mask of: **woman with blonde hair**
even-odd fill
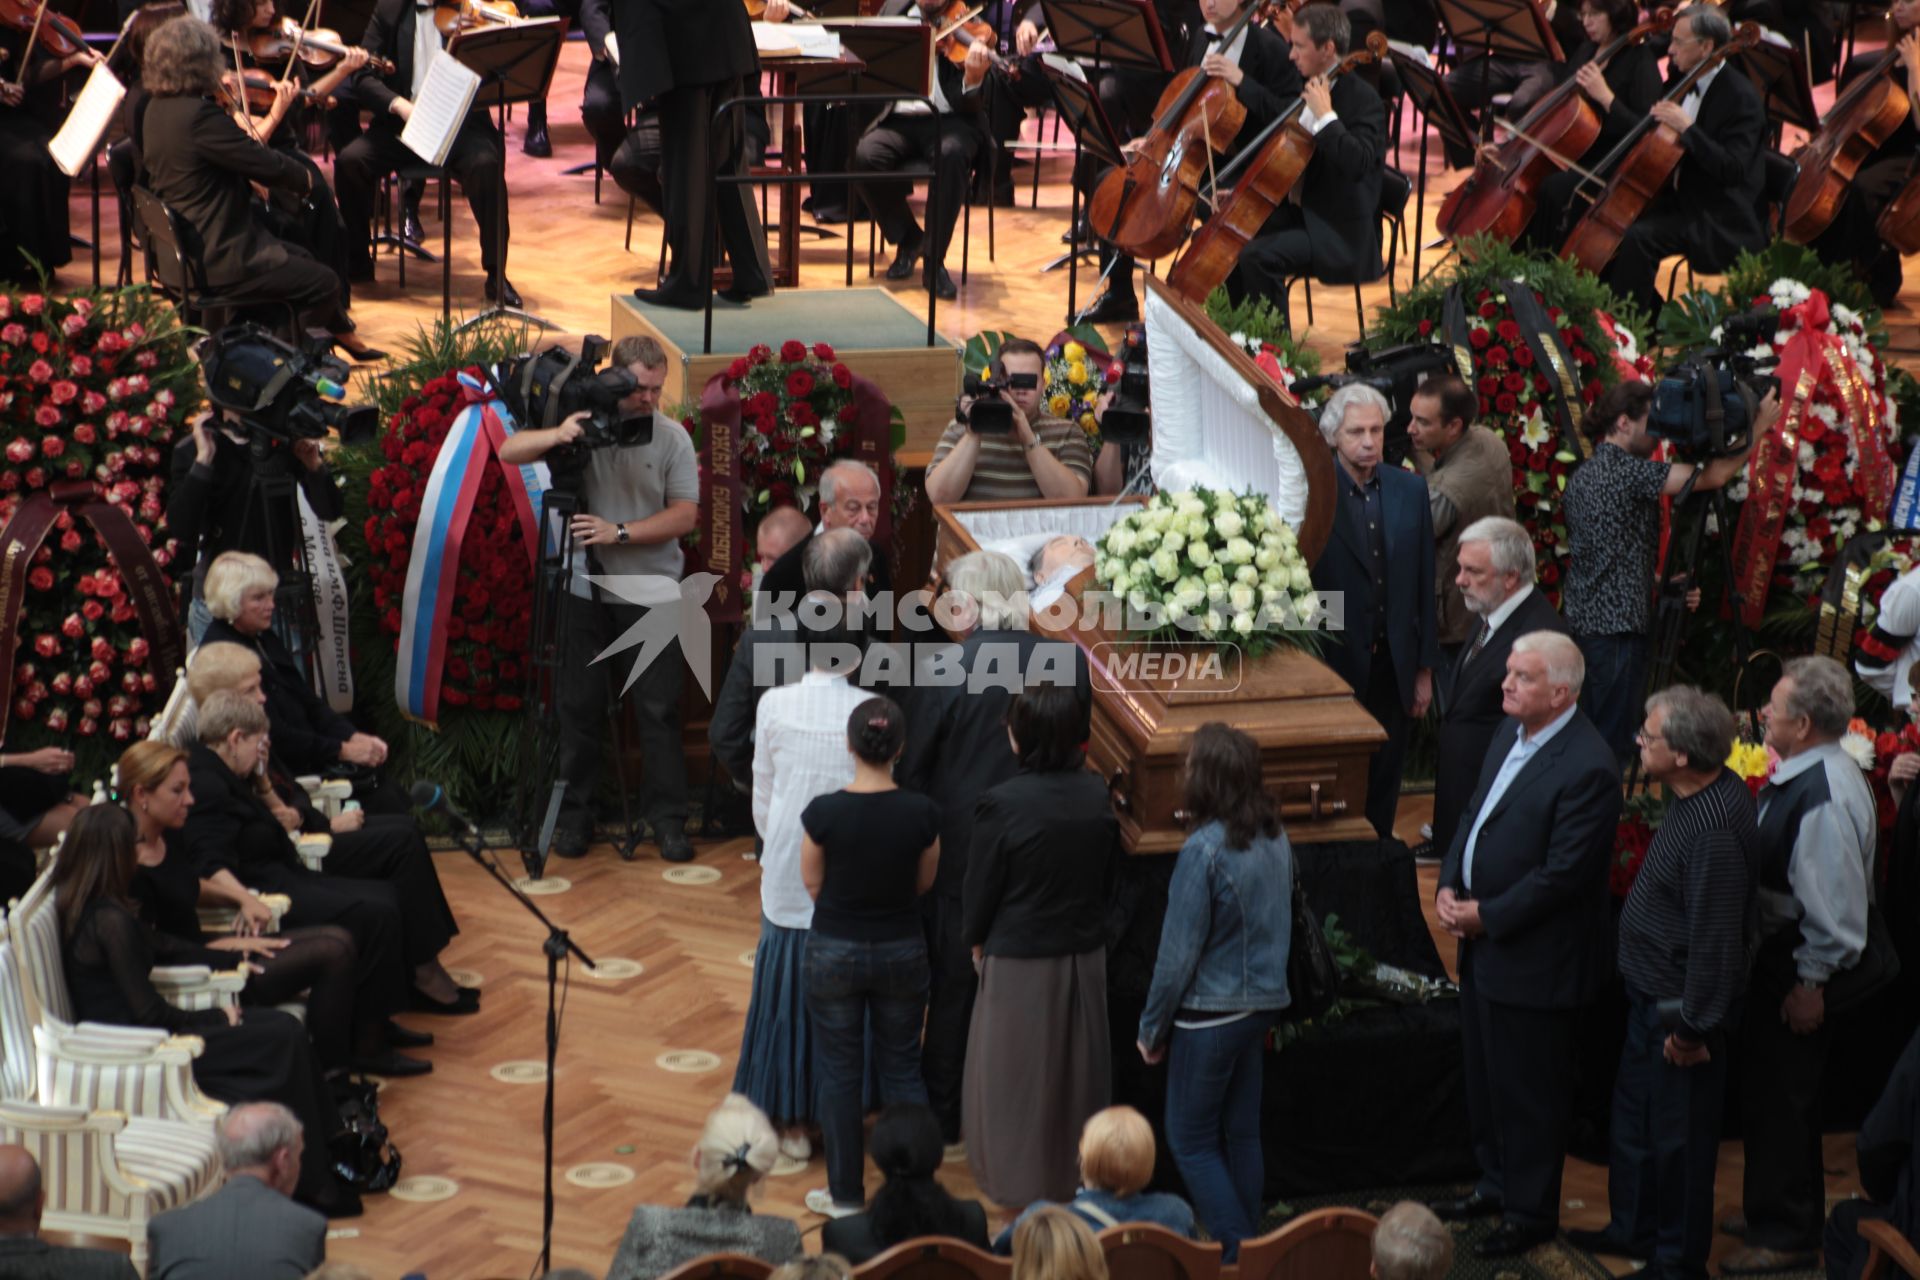
[[[1082,1185],[1072,1201],[1062,1206],[1083,1219],[1095,1231],[1125,1223],[1160,1225],[1189,1238],[1196,1236],[1194,1212],[1184,1199],[1170,1193],[1144,1191],[1155,1169],[1156,1146],[1151,1125],[1135,1108],[1114,1105],[1092,1115],[1083,1127],[1079,1150]],[[1031,1206],[993,1242],[996,1253],[1009,1254],[1019,1223],[1053,1205],[1043,1200]]]
[[[227,869],[203,880],[187,850],[184,832],[193,803],[187,750],[165,743],[145,740],[124,751],[115,769],[115,794],[136,821],[136,863],[131,892],[142,921],[160,933],[233,956],[232,965],[246,964],[249,978],[240,998],[246,1006],[272,1007],[305,994],[306,1024],[322,1066],[330,1073],[350,1068],[386,1076],[420,1075],[428,1065],[390,1051],[387,1021],[380,1011],[382,976],[374,964],[362,961],[350,932],[335,923],[286,928],[276,936],[260,936],[272,912]],[[197,908],[202,900],[234,906],[238,914],[232,933],[209,940],[201,929]]]
[[[1025,1218],[1014,1231],[1012,1257],[1012,1280],[1108,1280],[1108,1270],[1104,1255],[1093,1232],[1081,1218],[1058,1206],[1042,1209]]]
[[[766,1177],[779,1157],[779,1137],[765,1114],[748,1099],[737,1093],[728,1095],[708,1116],[692,1154],[695,1193],[684,1207],[637,1205],[609,1270],[609,1276],[639,1279],[663,1275],[690,1260],[714,1253],[748,1254],[779,1266],[802,1254],[799,1229],[788,1219],[753,1213],[748,1203],[749,1193]]]

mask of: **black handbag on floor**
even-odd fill
[[[1284,1021],[1302,1022],[1320,1017],[1330,1009],[1336,995],[1339,981],[1338,969],[1324,936],[1318,916],[1312,909],[1298,876],[1296,867],[1292,898],[1290,943],[1287,961],[1287,981],[1290,1003],[1281,1015]]]
[[[334,1094],[343,1129],[332,1139],[330,1153],[336,1174],[357,1191],[367,1193],[388,1191],[399,1179],[402,1166],[401,1152],[389,1140],[387,1128],[378,1116],[378,1093],[375,1085],[365,1079],[334,1083]]]

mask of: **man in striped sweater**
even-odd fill
[[[1628,1021],[1612,1106],[1609,1178],[1610,1223],[1601,1231],[1568,1231],[1569,1240],[1591,1251],[1645,1259],[1652,1278],[1703,1276],[1711,1244],[1714,1182],[1728,1055],[1728,1034],[1747,981],[1748,950],[1756,925],[1754,883],[1760,845],[1753,798],[1744,782],[1724,765],[1735,734],[1735,719],[1722,700],[1691,687],[1674,687],[1651,696],[1638,740],[1641,764],[1650,779],[1667,787],[1673,799],[1627,898],[1619,926],[1618,963],[1628,995]]]

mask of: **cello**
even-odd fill
[[[1229,146],[1244,123],[1246,112],[1233,86],[1193,66],[1178,73],[1158,100],[1155,122],[1124,167],[1111,170],[1097,187],[1089,204],[1088,219],[1096,235],[1135,257],[1163,257],[1180,246],[1197,202],[1200,181],[1214,150]],[[1220,38],[1222,48],[1232,44],[1265,6],[1265,0],[1254,0]]]
[[[1585,153],[1601,133],[1602,121],[1597,109],[1571,76],[1539,102],[1513,131],[1513,135],[1492,154],[1479,157],[1469,178],[1446,197],[1436,218],[1436,228],[1455,244],[1475,235],[1489,233],[1510,243],[1527,226],[1537,208],[1539,184],[1551,173]],[[1591,62],[1603,68],[1624,49],[1654,35],[1669,32],[1675,19],[1672,9],[1661,8],[1652,19],[1616,37],[1596,52]]]
[[[1899,60],[1898,47],[1892,47],[1837,99],[1811,140],[1794,154],[1800,174],[1785,208],[1784,239],[1805,246],[1819,237],[1835,219],[1859,170],[1881,144],[1897,130],[1912,106],[1907,90],[1887,73]]]
[[[1175,292],[1203,306],[1208,295],[1227,280],[1248,242],[1260,235],[1265,223],[1295,185],[1314,155],[1314,136],[1299,122],[1305,99],[1297,101],[1244,150],[1243,157],[1251,155],[1244,174],[1191,241],[1168,275],[1168,284]],[[1356,67],[1386,57],[1389,41],[1383,32],[1375,31],[1368,36],[1367,48],[1348,53],[1325,74],[1329,85]]]
[[[1616,253],[1625,236],[1670,181],[1685,153],[1678,133],[1649,115],[1596,168],[1596,172],[1613,170],[1602,193],[1570,233],[1560,253],[1594,275],[1601,274]],[[1681,103],[1701,77],[1728,58],[1751,48],[1760,41],[1759,26],[1745,21],[1726,44],[1708,54],[1663,95],[1662,102]]]
[[[1920,176],[1910,177],[1897,197],[1885,207],[1876,223],[1876,233],[1883,242],[1904,256],[1920,252]]]

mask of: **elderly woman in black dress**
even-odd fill
[[[1107,924],[1122,847],[1104,782],[1083,767],[1084,715],[1073,689],[1042,685],[1022,692],[1008,706],[1008,731],[1021,772],[980,796],[963,893],[963,930],[981,971],[968,1043],[962,1116],[963,1136],[981,1190],[995,1202],[1011,1205],[1070,1200],[1079,1181],[1078,1140],[1085,1121],[1109,1103],[1110,1079],[1105,956]]]
[[[192,1064],[195,1081],[208,1095],[223,1101],[269,1100],[283,1103],[301,1119],[306,1142],[296,1198],[333,1216],[359,1212],[357,1194],[336,1179],[328,1163],[329,1140],[341,1126],[323,1075],[300,1021],[284,1011],[236,1006],[188,1012],[169,1004],[154,987],[149,974],[156,964],[199,964],[229,969],[235,956],[155,932],[139,921],[131,894],[136,868],[136,826],[126,812],[114,804],[92,805],[75,818],[53,867],[52,881],[61,928],[66,979],[79,1020],[148,1027],[200,1036],[205,1048]]]

